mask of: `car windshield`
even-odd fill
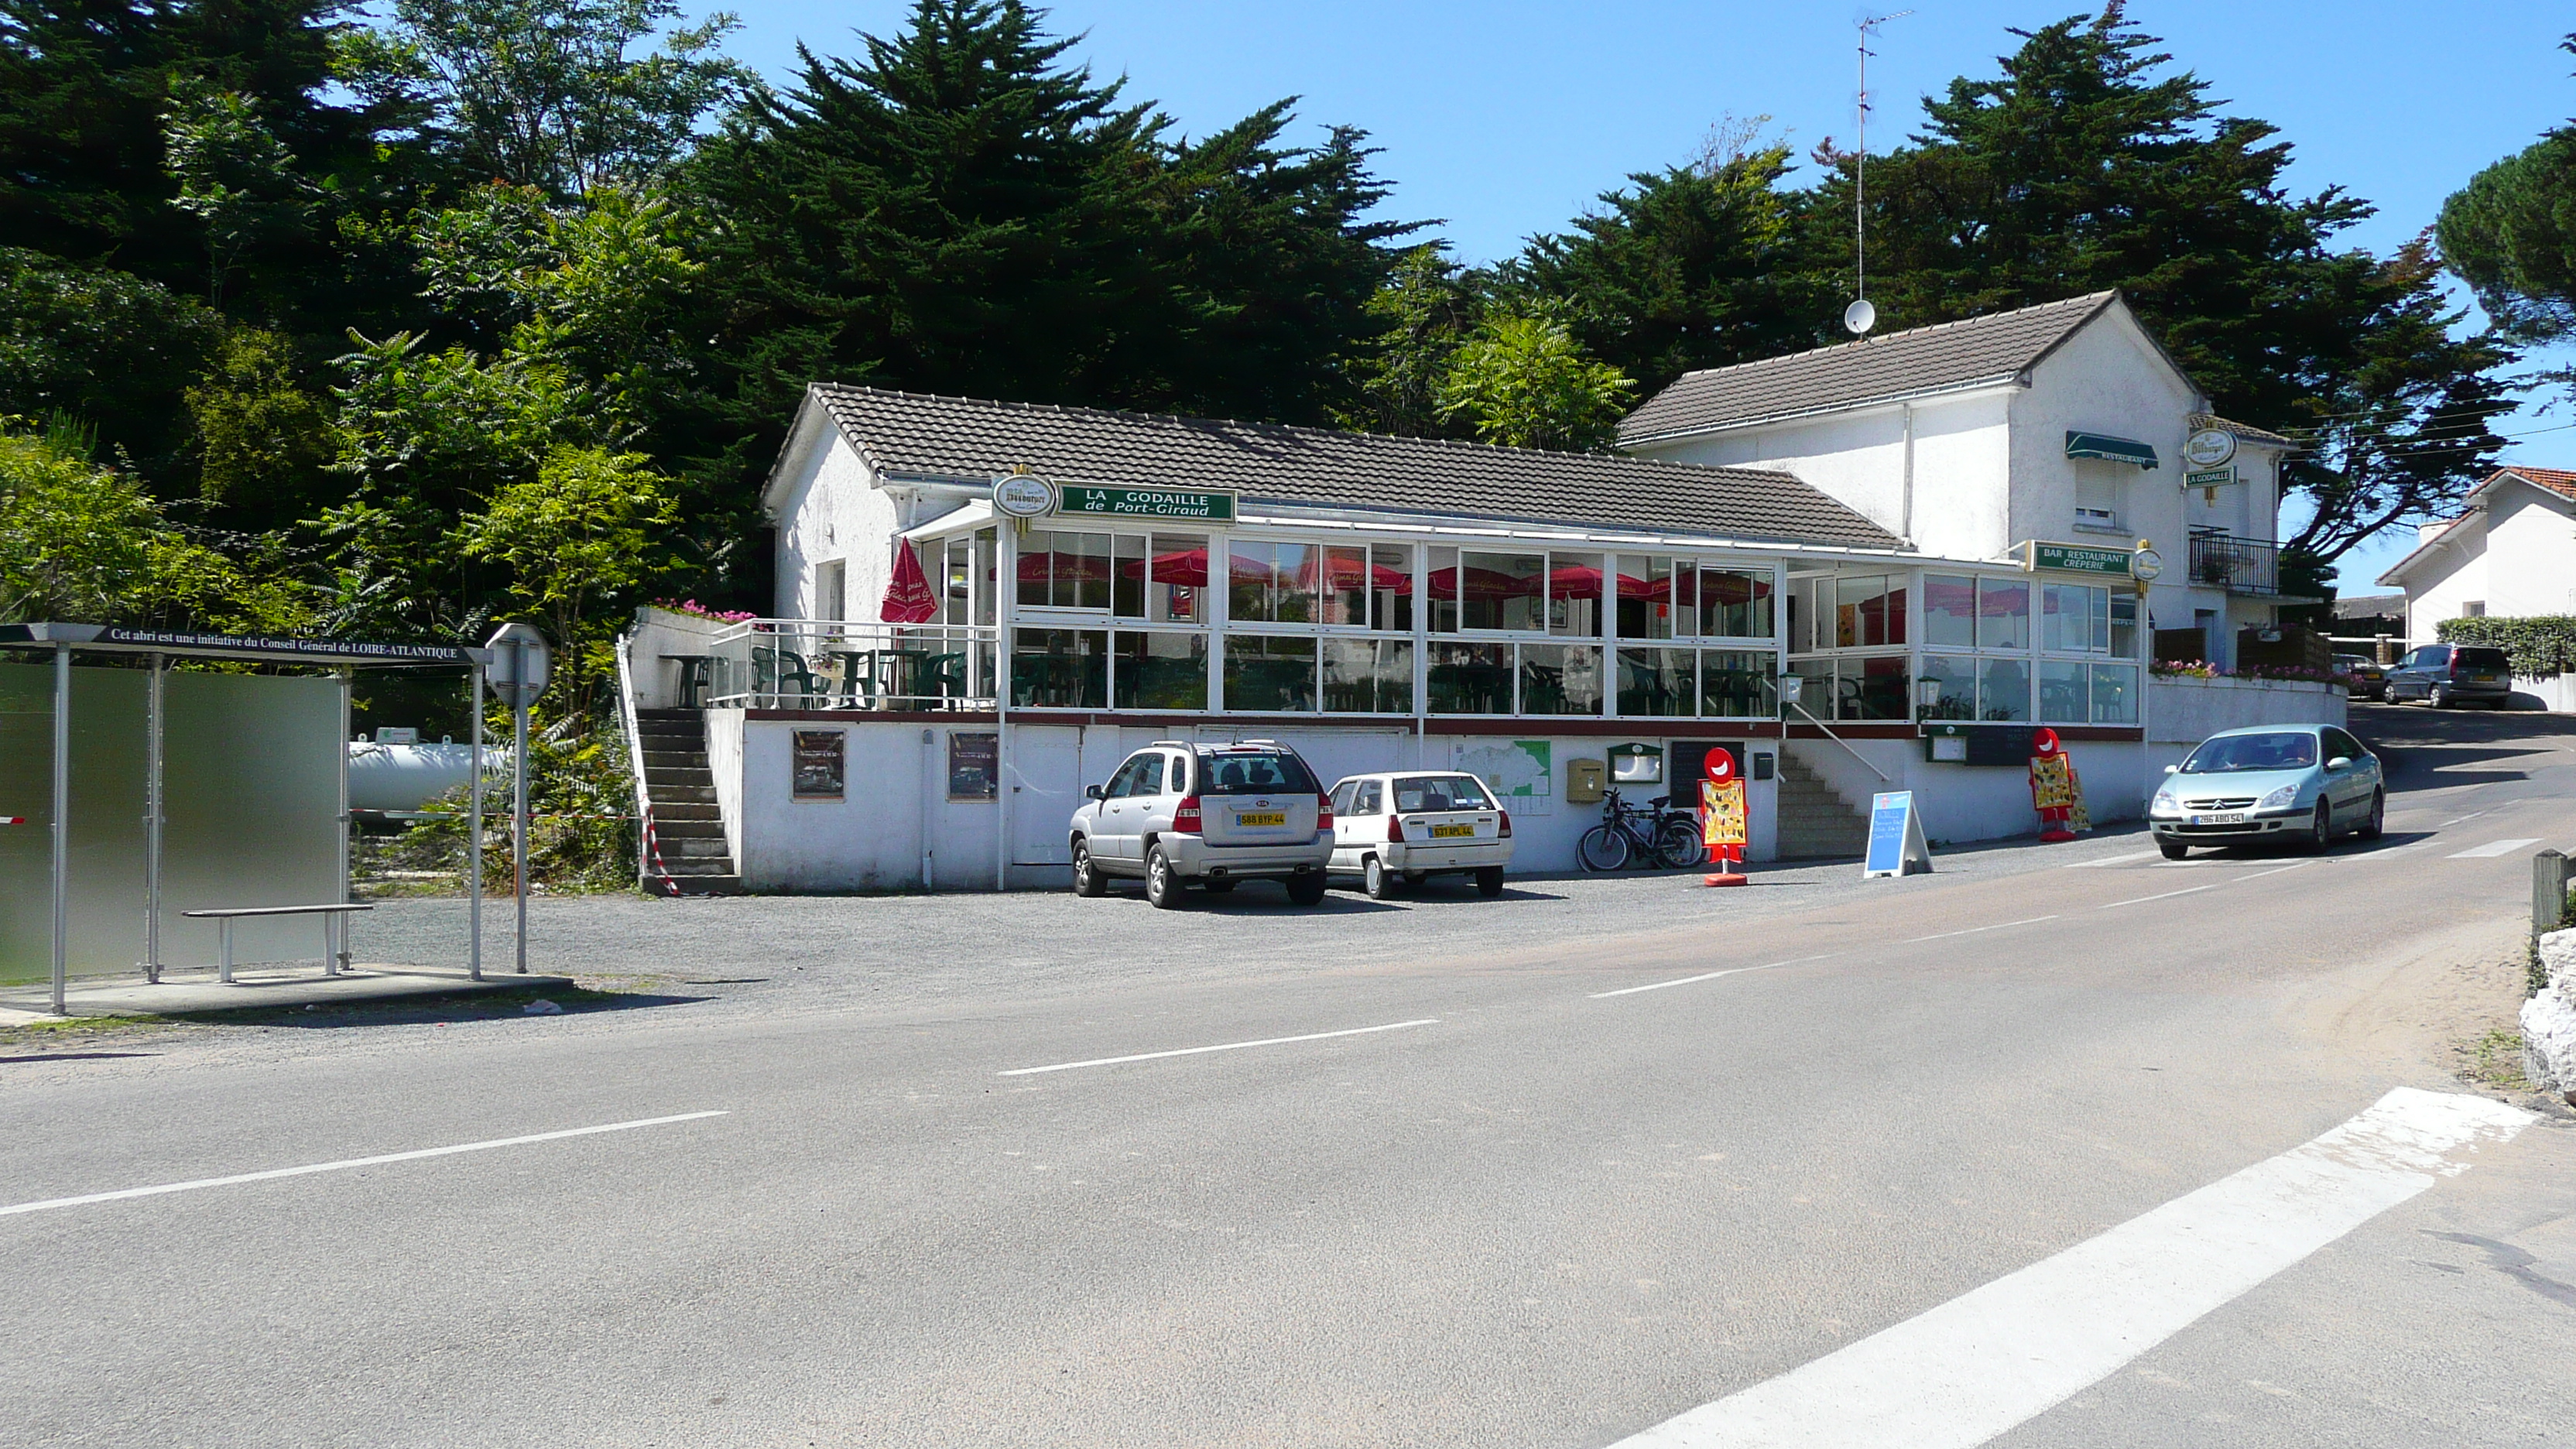
[[[1396,809],[1401,812],[1492,809],[1492,803],[1479,781],[1470,776],[1431,776],[1427,777],[1402,777],[1395,781]]]
[[[1226,752],[1204,759],[1202,794],[1221,795],[1272,793],[1321,793],[1320,787],[1301,759],[1292,754],[1265,752]]]
[[[2244,735],[2230,735],[2211,738],[2195,749],[2183,766],[2183,772],[2195,774],[2311,768],[2317,760],[2315,735],[2302,732],[2280,732]]]

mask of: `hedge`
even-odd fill
[[[2509,651],[2514,674],[2528,677],[2552,675],[2576,669],[2576,615],[2460,618],[2443,621],[2437,626],[2437,637],[2441,642],[2499,647]]]

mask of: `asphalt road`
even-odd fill
[[[0,1444],[1603,1446],[1754,1387],[1791,1396],[1823,1366],[1864,1362],[1925,1445],[2566,1443],[2576,1411],[2576,1118],[2561,1110],[2432,1158],[2402,1192],[2234,1285],[2154,1266],[2241,1227],[2213,1197],[2406,1087],[2477,1102],[2454,1046],[2511,1018],[2531,849],[2576,847],[2576,731],[2557,719],[2361,709],[2355,727],[2393,767],[2389,838],[2326,853],[2158,859],[2142,835],[1943,854],[1937,875],[1863,884],[1852,865],[1771,871],[1750,891],[1705,892],[1679,878],[1527,882],[1493,903],[1464,891],[1384,906],[1344,893],[1309,913],[1253,896],[1170,916],[1130,896],[539,903],[531,957],[622,989],[615,1005],[565,1014],[196,1027],[0,1045],[0,1241],[14,1289],[0,1303]],[[2071,1394],[1981,1367],[1976,1384],[2038,1397],[1982,1428],[1939,1374],[1992,1335],[2120,1348]],[[360,954],[431,959],[452,944],[452,905],[413,902],[371,924]],[[2054,1283],[1968,1335],[1923,1329],[2016,1283]],[[2081,1268],[2101,1244],[2147,1242],[2147,1268],[2124,1278]],[[2328,1201],[2368,1165],[2347,1142],[2315,1187]],[[2179,1332],[2138,1327],[2180,1301]]]

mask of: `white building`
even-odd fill
[[[2419,528],[2417,547],[2377,581],[2404,589],[2408,636],[2418,642],[2434,640],[2440,622],[2463,617],[2576,615],[2576,471],[2507,466],[2495,472],[2468,495],[2461,515]]]
[[[2114,291],[1683,376],[1625,420],[1619,444],[1637,456],[1787,471],[1857,510],[1928,555],[2001,560],[2032,540],[2077,539],[2124,550],[2152,544],[2166,562],[2145,600],[2162,657],[2197,657],[2232,666],[2237,632],[2277,624],[2279,589],[2276,524],[2288,438],[2210,416],[2208,401]],[[2184,452],[2196,433],[2221,446],[2194,462]]]
[[[777,529],[774,616],[730,624],[649,610],[621,646],[647,812],[689,873],[771,890],[1062,885],[1072,807],[1132,749],[1158,739],[1278,738],[1300,749],[1326,780],[1366,770],[1469,767],[1487,775],[1514,814],[1521,869],[1571,869],[1576,838],[1602,817],[1592,786],[1607,771],[1632,800],[1693,788],[1708,750],[1732,751],[1749,786],[1750,859],[1857,853],[1870,794],[1909,787],[1935,840],[1993,839],[2034,829],[2025,770],[2032,731],[2052,728],[2073,754],[2100,820],[2136,817],[2159,764],[2184,748],[2156,730],[2154,697],[2176,690],[2171,717],[2194,731],[2262,718],[2342,717],[2324,686],[2147,685],[2150,634],[2131,564],[2150,531],[2225,525],[2207,556],[2223,586],[2158,581],[2148,601],[2187,620],[2204,600],[2218,623],[2270,622],[2247,558],[2267,565],[2279,438],[2237,428],[2235,469],[2182,496],[2179,454],[2202,400],[2107,296],[1786,359],[1798,376],[1738,385],[1767,364],[1686,378],[1631,419],[1639,455],[1600,456],[816,385],[809,390],[763,495]],[[891,623],[880,612],[908,551],[926,576],[921,622]]]

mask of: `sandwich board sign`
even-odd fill
[[[1873,797],[1867,852],[1864,864],[1864,879],[1933,872],[1928,847],[1910,791],[1876,793]]]

